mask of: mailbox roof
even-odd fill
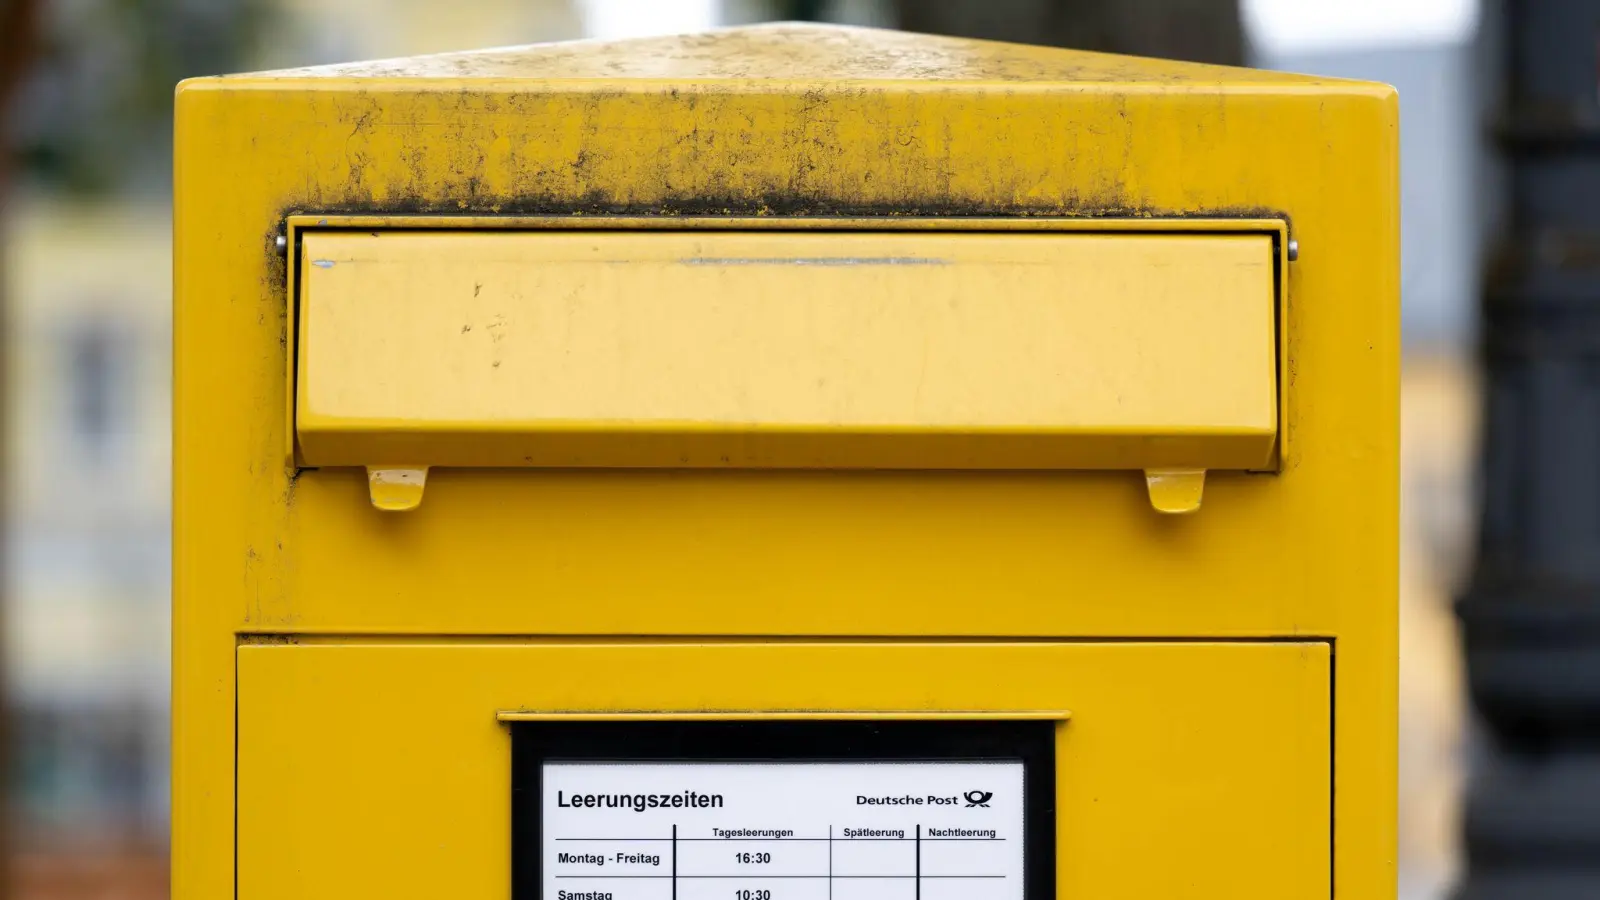
[[[611,41],[565,42],[283,70],[233,77],[593,80],[626,80],[690,82],[894,82],[1023,83],[1221,87],[1310,86],[1337,80],[1311,76],[836,25],[779,23],[723,29],[706,33]]]

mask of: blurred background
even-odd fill
[[[3,679],[9,710],[3,737],[5,825],[13,857],[2,887],[11,898],[152,898],[166,896],[169,593],[170,119],[172,87],[180,77],[587,37],[620,38],[780,18],[816,19],[1243,64],[1390,82],[1402,93],[1405,340],[1400,883],[1405,900],[1447,896],[1462,869],[1460,789],[1467,769],[1497,752],[1467,711],[1453,602],[1474,583],[1481,374],[1478,345],[1480,310],[1509,243],[1564,254],[1560,229],[1524,239],[1517,152],[1553,160],[1600,186],[1600,166],[1581,164],[1584,141],[1594,150],[1600,21],[1593,0],[1531,0],[1510,10],[1491,0],[940,0],[247,0],[0,0],[0,286],[4,424]],[[1507,110],[1520,102],[1518,65],[1563,66],[1532,115],[1533,137],[1507,139]],[[1536,8],[1577,17],[1531,38],[1517,18]],[[1570,193],[1559,204],[1600,206],[1600,191]],[[1600,368],[1588,368],[1572,390],[1600,391]],[[1571,463],[1600,471],[1594,454]]]

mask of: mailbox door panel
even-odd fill
[[[243,900],[345,898],[507,898],[511,882],[511,736],[500,716],[517,711],[557,715],[627,714],[653,720],[712,713],[806,715],[881,713],[886,717],[1067,712],[1055,731],[1056,881],[1058,898],[1197,898],[1323,900],[1331,887],[1331,648],[1321,642],[1186,643],[812,643],[330,642],[242,645],[238,652],[238,896]]]

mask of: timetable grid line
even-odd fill
[[[755,842],[788,843],[817,843],[838,841],[845,843],[886,842],[908,842],[916,839],[908,837],[888,837],[835,838],[831,837],[803,837],[725,838],[661,837],[657,838],[641,837],[556,837],[550,839],[557,842],[674,842],[740,843]],[[924,836],[920,840],[932,842],[1003,842],[1011,839],[1003,837],[983,838],[949,838]]]
[[[556,880],[652,880],[736,879],[756,881],[767,880],[851,880],[864,879],[887,880],[894,879],[909,880],[914,878],[940,880],[1005,880],[1008,876],[1001,874],[923,874],[857,874],[853,875],[751,874],[649,875],[637,874],[601,874],[553,875]]]
[[[916,842],[915,847],[915,882],[914,895],[916,900],[920,900],[920,893],[922,873],[921,872],[921,827],[918,823],[915,827]]]

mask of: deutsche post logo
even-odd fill
[[[980,807],[989,807],[989,802],[993,795],[992,792],[973,790],[965,792],[964,797],[966,801],[967,808]]]

